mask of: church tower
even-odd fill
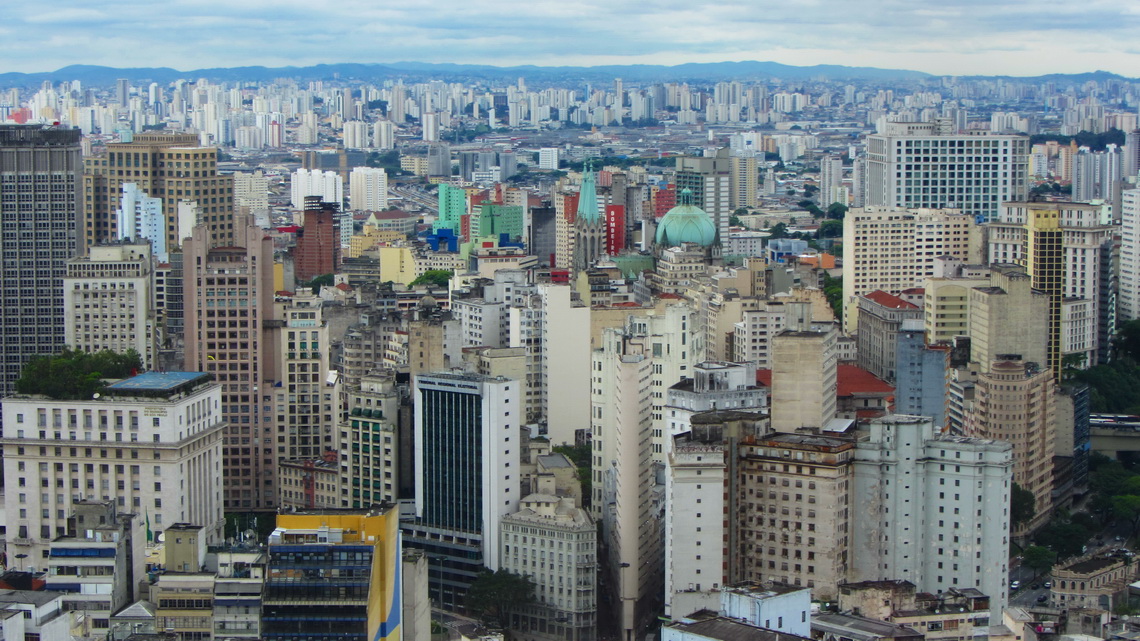
[[[597,201],[596,181],[595,174],[587,161],[585,168],[579,196],[577,214],[575,222],[575,236],[573,260],[573,270],[577,272],[588,269],[601,257],[607,253],[606,222],[599,212]]]

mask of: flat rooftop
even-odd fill
[[[146,372],[127,379],[123,379],[108,386],[107,390],[112,393],[153,392],[174,392],[185,386],[189,386],[211,380],[211,374],[202,372]]]

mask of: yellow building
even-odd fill
[[[401,550],[398,510],[386,504],[365,512],[354,510],[332,510],[278,515],[275,529],[269,540],[269,561],[263,602],[262,633],[268,636],[290,635],[301,636],[314,633],[354,635],[365,632],[372,641],[398,641],[401,637]],[[362,619],[366,629],[360,629]]]
[[[416,277],[416,260],[410,248],[406,246],[378,246],[380,282],[392,281],[399,285],[409,285]]]

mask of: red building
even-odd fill
[[[605,209],[606,230],[607,238],[607,254],[615,256],[625,249],[625,207],[621,205],[607,205]]]
[[[302,228],[297,232],[297,241],[294,251],[294,263],[295,277],[298,282],[307,282],[318,276],[335,273],[339,265],[341,250],[339,221],[337,219],[337,205],[332,203],[321,203],[319,197],[306,197],[306,210],[303,214]]]

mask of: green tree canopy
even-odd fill
[[[849,207],[839,202],[834,202],[829,205],[826,210],[826,214],[827,218],[840,220],[843,219]]]
[[[327,286],[332,286],[335,281],[335,274],[327,274],[318,276],[307,282],[298,283],[298,287],[309,287],[314,295],[319,294],[322,287]]]
[[[1022,487],[1018,483],[1013,483],[1011,489],[1011,506],[1010,510],[1011,520],[1011,527],[1015,528],[1023,523],[1027,523],[1036,515],[1035,504],[1035,498],[1032,492]]]
[[[424,285],[432,285],[440,287],[446,287],[450,281],[453,274],[451,270],[427,270],[410,283],[411,286]]]
[[[843,233],[843,222],[836,220],[825,220],[821,223],[816,236],[821,239],[824,238],[834,238],[841,237]]]
[[[503,569],[493,572],[484,570],[473,583],[467,594],[466,603],[469,612],[484,621],[497,620],[503,623],[511,609],[531,603],[534,599],[534,585],[530,578],[515,574]]]
[[[103,379],[119,379],[128,377],[142,370],[142,363],[138,353],[133,350],[121,354],[108,350],[92,353],[66,349],[58,355],[43,355],[32,358],[23,368],[20,378],[15,381],[16,392],[23,394],[43,394],[53,399],[64,400],[89,399],[104,389]]]
[[[1023,563],[1028,567],[1033,570],[1036,576],[1049,571],[1052,567],[1057,555],[1053,551],[1046,547],[1038,545],[1034,545],[1026,548],[1023,554]]]

